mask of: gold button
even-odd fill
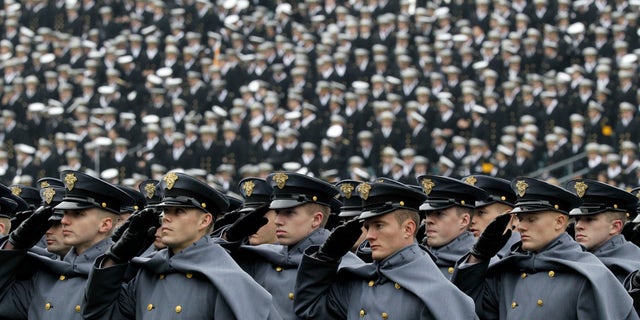
[[[400,206],[404,206],[405,205],[404,201],[401,201],[399,202]]]
[[[396,282],[394,285],[395,288],[399,290],[400,288],[401,290],[401,286]]]
[[[104,202],[102,202],[101,205],[102,207],[106,207],[108,205]]]
[[[388,313],[384,312],[381,314],[382,318],[383,319],[388,319]]]
[[[202,208],[206,208],[207,207],[206,203],[203,203],[201,204]]]
[[[294,294],[293,293],[289,293],[288,296],[289,299],[292,300],[294,299]]]
[[[539,299],[537,301],[537,305],[539,306],[543,306],[543,300]]]
[[[515,302],[515,301],[511,303],[512,310],[513,308],[514,310],[517,306],[518,305],[517,302]]]
[[[365,313],[366,314],[364,310],[365,309],[361,309],[359,313],[360,317],[364,317]]]
[[[59,278],[60,281],[63,281],[67,278],[63,275],[60,275]]]
[[[370,287],[373,287],[375,283],[373,280],[371,280],[368,282],[368,286]]]
[[[522,273],[521,276],[522,279],[524,279],[528,276],[527,275],[526,273]]]
[[[155,307],[151,304],[148,304],[147,309],[149,311],[150,311]]]
[[[552,270],[548,272],[548,276],[552,278],[555,276],[555,272]]]
[[[52,307],[50,303],[46,303],[45,305],[45,309],[48,310],[50,310]]]
[[[451,274],[454,272],[454,268],[453,267],[449,267],[448,269],[448,273]]]
[[[74,309],[76,312],[80,312],[81,310],[81,306],[80,305],[76,305]]]
[[[164,274],[160,274],[159,277],[159,279],[163,280],[163,278],[164,280],[166,276]]]
[[[283,268],[279,266],[274,269],[278,272],[280,272],[284,269]]]
[[[176,313],[180,313],[182,311],[182,307],[179,305],[175,307],[175,311]]]
[[[191,279],[193,276],[193,274],[189,273],[188,272],[185,276],[187,277],[185,278]]]

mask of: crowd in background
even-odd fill
[[[435,1],[413,0],[288,1],[272,0],[183,1],[3,0],[0,15],[1,123],[0,183],[29,185],[41,177],[57,177],[62,169],[89,171],[111,182],[133,185],[147,178],[157,178],[177,167],[204,179],[224,191],[235,191],[241,177],[266,175],[276,170],[299,171],[331,181],[350,178],[364,181],[383,176],[415,185],[415,177],[427,173],[456,177],[479,173],[511,179],[586,151],[588,156],[572,163],[572,171],[589,168],[585,176],[623,187],[638,186],[640,180],[638,98],[638,1],[632,0],[512,0],[467,0]],[[548,177],[562,177],[572,172],[563,167],[544,173]]]

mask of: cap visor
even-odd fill
[[[344,210],[346,211],[342,211],[337,215],[340,217],[353,217],[361,215],[362,211],[358,210]]]
[[[195,207],[194,205],[188,202],[185,202],[174,200],[165,199],[165,200],[153,206],[154,207],[161,207],[159,208],[166,207]]]
[[[283,199],[279,199],[281,200],[275,200],[271,201],[270,205],[270,209],[286,209],[296,207],[305,204],[305,202],[299,202],[295,200]]]
[[[96,207],[96,206],[90,203],[78,202],[66,201],[62,201],[62,202],[53,208],[56,210],[79,210]]]

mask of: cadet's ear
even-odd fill
[[[416,232],[417,226],[414,220],[409,218],[404,221],[403,226],[403,235],[404,239],[413,238]]]
[[[213,221],[213,216],[211,213],[205,212],[201,215],[201,217],[199,229],[201,228],[205,229],[209,228]]]
[[[568,222],[568,216],[564,214],[558,213],[557,212],[555,219],[555,225],[554,229],[563,231],[566,229]]]
[[[624,226],[624,222],[623,221],[619,219],[616,219],[612,221],[611,228],[609,234],[611,235],[618,234],[622,232]]]

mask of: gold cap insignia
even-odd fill
[[[362,199],[367,200],[369,195],[369,193],[372,187],[371,185],[365,182],[358,185],[356,189],[360,194]]]
[[[421,183],[422,185],[423,190],[426,195],[429,195],[432,191],[432,190],[435,185],[435,183],[430,179],[423,179]]]
[[[273,176],[273,180],[275,181],[277,186],[279,189],[283,189],[285,185],[287,180],[288,180],[288,176],[283,172],[278,172]]]
[[[50,187],[50,185],[47,181],[43,181],[40,186],[42,190],[43,189],[49,187]]]
[[[72,190],[74,187],[77,180],[76,176],[72,173],[67,173],[69,174],[66,174],[64,179],[65,183],[66,186],[69,191],[73,191]]]
[[[44,189],[43,188],[43,193],[44,199],[47,204],[50,204],[52,201],[56,193],[54,189],[55,188],[49,187]]]
[[[474,176],[470,176],[466,178],[465,178],[464,182],[472,186],[476,186],[475,185],[477,181],[477,178]]]
[[[354,187],[352,184],[346,183],[341,185],[340,186],[340,191],[345,195],[343,196],[348,199],[351,197],[353,190],[354,192]]]
[[[166,185],[168,190],[171,190],[178,179],[178,177],[176,173],[174,172],[168,172],[163,179]]]
[[[587,184],[582,181],[580,181],[575,183],[574,187],[578,196],[578,197],[582,198],[584,195],[588,186]]]
[[[18,186],[13,186],[9,189],[11,189],[12,194],[16,196],[20,196],[21,192],[22,194],[22,189]]]
[[[156,191],[156,186],[153,184],[155,183],[147,183],[144,188],[147,198],[152,199]]]
[[[244,191],[247,197],[250,197],[252,194],[255,187],[255,183],[252,181],[250,180],[243,183],[242,188]]]
[[[517,180],[516,186],[517,192],[520,197],[523,197],[525,194],[528,187],[528,184],[523,180],[519,180],[518,182]]]

